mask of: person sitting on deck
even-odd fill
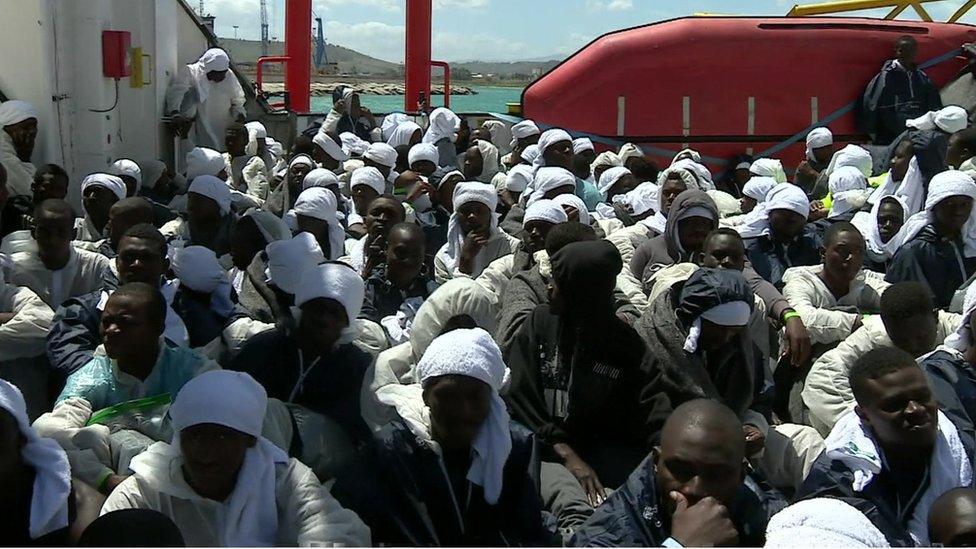
[[[810,196],[821,173],[827,168],[834,152],[834,141],[832,132],[827,127],[819,127],[810,131],[805,138],[806,148],[806,154],[804,160],[797,166],[794,183]]]
[[[229,254],[231,237],[236,220],[231,208],[231,192],[226,183],[214,176],[202,175],[193,179],[188,189],[187,198],[186,219],[179,218],[163,226],[160,231],[170,242],[186,246],[197,245],[209,248],[219,257]]]
[[[342,256],[344,252],[345,233],[338,219],[336,197],[330,190],[320,187],[313,187],[302,191],[291,212],[295,218],[295,233],[307,232],[314,236],[326,258],[333,260]]]
[[[902,229],[906,221],[908,208],[906,202],[901,197],[890,195],[882,198],[872,206],[870,212],[858,212],[850,222],[860,231],[866,242],[864,268],[878,273],[885,274],[890,266],[891,259],[903,241],[904,233]]]
[[[2,164],[0,164],[0,187],[6,189],[6,193],[10,196],[6,203],[0,210],[0,239],[16,231],[29,231],[33,222],[33,214],[35,206],[48,199],[52,198],[64,200],[67,195],[69,181],[68,174],[59,166],[55,164],[45,164],[38,167],[33,177],[30,195],[11,195],[9,177]]]
[[[952,547],[970,547],[976,544],[976,490],[969,487],[959,487],[946,492],[932,504],[928,520],[928,525],[930,540],[933,546]]]
[[[492,185],[474,182],[464,182],[456,185],[453,198],[453,213],[449,222],[447,241],[435,256],[435,279],[439,284],[456,277],[478,277],[491,262],[499,258],[512,253],[518,248],[520,241],[499,229],[495,209],[497,205],[497,192]]]
[[[264,160],[260,157],[247,152],[249,141],[249,133],[245,125],[238,122],[233,122],[227,128],[224,141],[227,151],[223,154],[229,176],[228,186],[239,192],[248,194],[262,201],[267,198],[269,187],[267,169]]]
[[[319,131],[312,139],[313,145],[312,159],[323,168],[329,170],[338,175],[342,170],[342,163],[349,159],[348,153],[342,149],[340,141],[337,134]]]
[[[105,227],[111,206],[118,201],[126,198],[127,192],[124,182],[119,177],[102,173],[97,173],[87,176],[83,181],[81,186],[85,215],[83,219],[78,219],[75,224],[77,231],[76,239],[81,241],[96,242],[105,238]]]

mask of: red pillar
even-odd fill
[[[289,59],[286,66],[285,86],[289,93],[290,106],[293,111],[300,113],[307,113],[310,109],[310,97],[312,46],[311,32],[312,16],[312,0],[286,0],[285,45],[285,54]]]
[[[405,72],[405,88],[404,109],[409,112],[418,111],[421,93],[429,106],[430,102],[430,89],[431,77],[430,73],[432,12],[431,0],[406,0]]]

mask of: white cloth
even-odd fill
[[[356,271],[347,265],[339,263],[325,263],[304,270],[301,275],[299,285],[295,295],[295,306],[300,307],[305,303],[317,298],[325,298],[335,300],[342,304],[346,312],[350,324],[359,316],[363,304],[364,294],[364,284],[362,279]]]
[[[773,177],[759,176],[752,176],[742,189],[742,195],[752,198],[759,203],[764,202],[769,191],[779,183]]]
[[[611,151],[606,151],[599,153],[594,161],[590,166],[591,174],[595,174],[598,168],[602,168],[606,169],[619,166],[623,166],[623,163],[618,155]]]
[[[407,114],[399,112],[396,112],[385,115],[381,124],[381,136],[384,141],[388,141],[394,131],[401,123],[412,120]]]
[[[499,158],[499,151],[492,143],[482,140],[477,140],[475,143],[481,155],[483,164],[481,173],[476,176],[476,180],[483,183],[491,183],[495,175],[500,171]]]
[[[499,150],[499,154],[502,155],[509,153],[515,145],[511,143],[514,140],[512,131],[504,122],[497,120],[487,120],[482,123],[482,128],[488,131],[491,137],[491,142]]]
[[[888,541],[879,529],[861,512],[845,502],[835,498],[816,498],[798,502],[782,510],[769,520],[766,531],[766,547],[777,547],[788,548],[797,547],[842,548],[867,548],[890,547]]]
[[[689,148],[680,150],[672,159],[671,166],[683,159],[689,159],[697,163],[701,163],[701,156],[699,152]]]
[[[432,162],[436,165],[439,165],[439,153],[437,149],[434,145],[427,143],[418,143],[410,148],[408,155],[408,165],[411,166],[417,162],[426,160]]]
[[[850,212],[859,210],[866,202],[868,197],[867,180],[860,170],[852,166],[846,166],[833,170],[828,179],[828,187],[832,197],[832,203],[827,219],[832,219]]]
[[[575,209],[578,213],[579,223],[586,225],[590,225],[591,221],[591,217],[583,200],[574,194],[561,194],[551,201],[560,206],[564,211],[568,208]],[[541,200],[538,202],[543,202],[546,200]],[[568,211],[567,213],[567,221],[568,219]]]
[[[671,165],[670,169],[684,169],[693,176],[696,180],[699,188],[704,191],[714,190],[715,188],[711,173],[707,167],[689,158],[683,158]]]
[[[126,188],[124,182],[116,176],[105,173],[96,173],[88,175],[84,178],[81,184],[82,196],[88,188],[95,186],[102,187],[110,191],[120,200],[126,198]]]
[[[838,169],[845,166],[852,166],[858,169],[866,178],[872,176],[873,162],[869,151],[859,145],[849,144],[834,153],[826,170],[826,175],[828,176]]]
[[[534,135],[539,135],[541,132],[538,126],[533,120],[525,119],[513,125],[511,131],[513,138],[510,145],[514,148],[517,144],[517,140],[525,138]]]
[[[215,292],[220,286],[229,284],[225,271],[220,265],[214,252],[208,248],[201,246],[188,246],[175,251],[172,262],[172,267],[181,284],[195,291],[209,294]]]
[[[906,121],[906,127],[921,130],[933,130],[938,128],[944,132],[951,134],[966,129],[968,122],[968,114],[964,108],[957,106],[951,105],[943,108],[938,111],[931,111],[917,118]]]
[[[422,128],[416,123],[411,120],[405,120],[396,126],[385,140],[387,144],[394,148],[404,145],[408,145],[415,132],[420,131],[422,132]]]
[[[38,113],[32,104],[26,101],[18,100],[7,100],[0,104],[0,128],[17,124],[31,118],[38,119]]]
[[[249,141],[246,149],[246,153],[252,155],[258,155],[258,150],[259,140],[264,141],[265,146],[267,146],[267,138],[268,136],[266,127],[260,121],[253,121],[245,123],[245,126],[248,132]]]
[[[562,187],[571,187],[575,190],[576,182],[576,178],[570,171],[560,167],[540,167],[535,173],[532,184],[533,191],[526,201],[526,205],[529,206],[534,202],[543,198],[546,193],[554,189]]]
[[[626,175],[632,175],[632,172],[628,169],[621,166],[619,167],[612,167],[605,170],[601,175],[597,187],[604,200],[606,200],[609,192],[614,185],[623,177]]]
[[[881,206],[885,200],[896,200],[901,206],[903,211],[903,223],[908,215],[908,207],[903,198],[892,195],[883,198],[874,204],[870,212],[858,212],[851,221],[864,237],[867,249],[876,256],[885,260],[891,258],[904,241],[905,225],[886,243],[882,241],[878,220],[878,214]]]
[[[218,205],[221,215],[226,215],[230,213],[231,209],[231,194],[230,189],[225,182],[213,176],[207,175],[203,175],[194,178],[188,189],[188,193],[193,193],[201,195],[211,199]]]
[[[925,199],[924,210],[913,215],[905,222],[903,229],[905,234],[902,243],[906,243],[910,241],[927,225],[934,221],[934,207],[944,199],[955,196],[966,196],[976,200],[976,184],[970,176],[963,172],[954,170],[948,170],[935,175],[929,183],[928,194]],[[968,220],[962,230],[962,237],[964,245],[964,256],[969,257],[976,257],[976,207],[974,207]]]
[[[136,187],[135,192],[138,192],[142,186],[142,172],[140,166],[134,161],[130,159],[119,159],[110,166],[109,173],[115,176],[129,176],[136,180]]]
[[[572,143],[572,138],[570,134],[564,130],[557,128],[552,128],[542,133],[537,144],[539,155],[534,159],[533,164],[536,168],[545,166],[544,154],[547,148],[556,143],[565,141]]]
[[[574,154],[579,154],[583,152],[588,150],[592,151],[595,150],[592,141],[588,138],[583,137],[572,140]]]
[[[721,326],[733,327],[738,326],[745,326],[749,321],[752,309],[751,304],[741,301],[731,301],[711,308],[703,312],[693,321],[683,347],[686,352],[693,353],[698,350],[698,343],[701,333],[701,321],[704,319]]]
[[[7,172],[7,188],[11,196],[32,196],[31,186],[36,169],[30,160],[22,161],[18,156],[11,137],[6,131],[0,131],[0,162]],[[26,102],[17,100],[10,100],[0,104],[0,130],[5,126],[12,125],[31,118],[37,118],[37,114],[32,105]]]
[[[214,148],[222,148],[227,126],[240,116],[246,116],[245,103],[247,98],[235,73],[229,71],[221,82],[210,81],[206,74],[211,71],[227,71],[229,67],[229,59],[224,51],[216,47],[206,51],[196,63],[189,64],[173,80],[166,94],[166,112],[176,111],[194,121],[189,136],[190,145]],[[187,93],[192,91],[193,102],[187,102]]]
[[[901,198],[906,206],[906,217],[909,217],[919,212],[923,209],[926,196],[925,182],[925,178],[920,169],[916,158],[912,157],[909,162],[909,166],[903,179],[896,186],[892,195]],[[886,185],[878,188],[869,200],[873,203],[877,203],[884,195],[883,193],[887,192]]]
[[[507,387],[511,375],[502,358],[501,351],[488,332],[480,328],[453,330],[434,339],[420,360],[417,367],[421,385],[426,388],[438,377],[446,375],[459,375],[474,378],[488,385],[491,389],[489,414],[472,443],[473,457],[466,479],[482,487],[486,502],[490,505],[497,505],[503,486],[504,468],[512,448],[512,443],[507,408],[499,393]]]
[[[653,209],[657,208],[658,204],[659,186],[653,182],[643,182],[634,189],[623,195],[618,195],[614,197],[613,202],[623,204],[629,208],[632,214],[638,216],[643,215]]]
[[[561,205],[552,200],[543,199],[535,202],[526,209],[522,224],[524,228],[529,222],[536,221],[546,221],[553,224],[563,223],[568,221],[568,217]]]
[[[809,201],[804,191],[795,185],[787,183],[779,183],[767,194],[765,203],[756,206],[755,216],[750,215],[748,220],[736,228],[742,238],[751,238],[769,234],[768,216],[771,211],[779,209],[786,209],[801,214],[806,218],[809,217],[810,206]]]
[[[197,63],[188,66],[190,69],[200,102],[204,102],[208,99],[211,89],[212,82],[207,77],[207,73],[214,71],[220,72],[229,70],[230,61],[225,51],[219,48],[210,48],[198,59]]]
[[[510,169],[506,175],[505,185],[505,189],[514,192],[522,193],[528,188],[534,176],[533,171],[531,166],[524,164],[518,164]]]
[[[290,173],[291,168],[301,165],[308,167],[310,170],[315,168],[318,166],[314,161],[309,155],[305,154],[298,154],[293,157],[288,163],[288,168]]]
[[[435,144],[442,139],[447,138],[452,142],[456,140],[456,134],[460,128],[460,118],[452,111],[444,107],[440,107],[433,110],[430,115],[428,127],[421,142]]]
[[[638,158],[644,158],[644,153],[638,146],[632,143],[624,143],[619,150],[617,154],[620,160],[622,165],[625,165],[628,159],[633,157]]]
[[[458,215],[459,208],[467,203],[476,202],[484,205],[489,209],[491,218],[490,231],[496,233],[498,225],[498,216],[495,212],[497,205],[497,193],[492,185],[475,182],[461,182],[456,185],[452,198],[454,210],[449,219],[448,226],[447,241],[444,246],[444,257],[447,268],[451,271],[455,270],[465,236],[462,232]]]
[[[302,185],[302,190],[314,187],[326,188],[332,186],[339,186],[340,182],[337,176],[330,170],[323,168],[315,168],[308,173],[304,179]]]
[[[294,295],[299,287],[299,278],[303,271],[326,260],[322,251],[314,236],[309,233],[303,232],[289,239],[271,242],[265,248],[268,258],[267,274],[269,281],[284,292]]]
[[[35,539],[57,530],[65,528],[69,525],[69,517],[68,508],[71,489],[71,471],[67,456],[58,443],[51,439],[40,437],[30,424],[24,399],[17,387],[0,378],[0,407],[14,418],[22,435],[26,442],[21,450],[21,455],[25,463],[31,466],[35,471],[30,508],[29,534],[31,538]]]
[[[370,160],[386,167],[392,168],[396,165],[397,153],[393,147],[385,143],[371,143],[363,154],[363,158]]]
[[[659,187],[663,185],[668,179],[674,179],[676,176],[684,182],[686,189],[705,190],[701,188],[698,177],[687,168],[675,166],[671,166],[661,171],[658,176],[657,182]]]
[[[527,164],[535,170],[535,160],[542,154],[537,144],[533,144],[524,148],[520,154],[520,158]]]
[[[812,150],[828,146],[833,145],[833,134],[827,127],[817,127],[806,135],[806,158],[811,161],[816,160]]]
[[[5,284],[2,280],[4,275],[0,269],[0,311],[14,314],[11,319],[0,325],[0,356],[7,360],[15,360],[25,358],[33,358],[44,354],[46,347],[46,337],[51,329],[54,313],[50,307],[28,288]]]
[[[358,186],[363,185],[371,188],[381,195],[385,192],[386,186],[386,180],[377,168],[367,166],[359,168],[352,172],[349,185],[350,191]]]
[[[369,149],[369,143],[363,140],[353,133],[349,132],[344,132],[339,135],[342,145],[343,151],[349,156],[361,156]]]
[[[928,529],[929,512],[934,501],[945,492],[960,486],[969,487],[973,479],[971,465],[956,428],[940,410],[937,414],[938,430],[934,451],[930,461],[929,486],[918,501],[908,522],[909,533],[919,546],[927,546],[929,542]],[[861,419],[853,410],[840,418],[825,440],[826,454],[831,460],[840,461],[852,471],[854,477],[852,488],[855,492],[863,492],[881,471],[884,465],[881,449],[877,446],[869,426],[864,425]]]
[[[187,180],[191,182],[199,176],[204,175],[216,176],[222,171],[226,170],[226,164],[222,154],[215,150],[202,147],[195,147],[186,154],[186,171],[185,176]]]
[[[319,187],[313,187],[303,191],[299,196],[292,211],[297,215],[305,216],[327,222],[328,227],[330,251],[330,259],[335,260],[343,254],[345,235],[344,230],[337,217],[337,203],[335,195],[332,191]]]
[[[966,291],[963,305],[962,320],[955,332],[945,338],[943,345],[951,348],[964,354],[968,349],[974,343],[970,335],[971,329],[971,323],[970,318],[974,310],[976,310],[976,284],[971,284]]]
[[[332,158],[337,161],[342,162],[349,159],[349,154],[326,133],[318,132],[313,138],[313,144],[317,146]]]
[[[46,268],[35,250],[18,251],[9,256],[8,265],[3,266],[5,278],[9,284],[29,288],[50,307],[55,310],[68,298],[82,295],[98,290],[111,275],[109,260],[101,254],[71,247],[69,260],[63,268],[57,271],[51,271]]]
[[[780,160],[768,158],[758,158],[750,165],[750,173],[756,176],[767,177],[771,177],[778,183],[785,183],[787,179],[784,169]]]

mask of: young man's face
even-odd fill
[[[157,242],[130,236],[123,236],[119,242],[116,261],[116,265],[121,283],[142,282],[155,286],[159,284],[162,277],[169,267],[169,262],[165,255],[160,248]]]
[[[481,231],[486,232],[490,229],[491,223],[491,211],[486,205],[479,202],[469,202],[460,206],[457,212],[462,232],[466,235],[474,231]]]
[[[860,234],[854,231],[847,231],[839,234],[824,248],[824,268],[826,272],[843,280],[852,281],[861,270],[865,248],[864,241]]]
[[[473,180],[479,176],[484,170],[484,161],[479,148],[476,146],[472,146],[467,151],[465,155],[464,162],[463,173],[468,180]]]
[[[707,426],[691,425],[662,436],[661,447],[655,452],[656,478],[661,499],[669,514],[673,514],[675,506],[669,494],[676,491],[682,494],[691,506],[707,497],[713,497],[726,506],[730,505],[743,480],[743,465],[744,453],[741,433],[726,433]]]
[[[448,452],[469,450],[490,412],[491,400],[491,389],[486,383],[470,377],[458,375],[447,375],[430,380],[423,394],[424,402],[430,407],[430,412],[432,437]]]
[[[58,261],[66,258],[70,251],[71,241],[75,235],[73,219],[68,216],[60,216],[43,213],[35,219],[33,235],[38,247],[38,254],[45,263]]]
[[[741,239],[719,234],[711,237],[704,245],[702,266],[712,268],[720,268],[741,271],[744,269],[745,259],[745,253],[744,246]]]
[[[425,243],[423,235],[403,230],[396,229],[390,232],[386,251],[387,269],[387,278],[399,288],[405,288],[420,275],[424,265]]]
[[[915,42],[906,40],[896,42],[895,53],[896,59],[905,64],[913,65],[917,51],[917,44]]]
[[[812,150],[813,155],[816,161],[821,164],[825,164],[829,162],[834,152],[834,145],[831,144],[813,149]]]
[[[666,179],[663,183],[660,190],[660,205],[662,214],[667,215],[674,200],[679,194],[688,189],[683,180],[677,177]]]
[[[247,450],[255,444],[255,438],[225,426],[216,424],[198,424],[186,428],[180,431],[180,448],[183,459],[183,472],[189,485],[201,496],[220,500],[234,490],[239,472],[244,462]]]
[[[92,185],[87,188],[83,194],[83,205],[90,218],[104,222],[107,221],[109,210],[114,203],[118,201],[118,197],[110,190],[100,185]]]
[[[973,199],[966,196],[951,196],[939,202],[933,209],[934,216],[939,227],[945,231],[954,234],[958,234],[963,228],[970,217],[973,205]]]
[[[33,201],[36,205],[47,199],[64,199],[67,194],[67,182],[65,179],[58,177],[51,173],[43,173],[35,177],[32,186]]]
[[[100,331],[107,356],[114,359],[124,359],[138,356],[155,351],[157,342],[163,331],[162,323],[152,320],[149,310],[149,303],[145,300],[129,295],[112,294],[106,303],[100,321]]]
[[[903,180],[910,165],[911,158],[913,157],[913,150],[910,142],[905,141],[899,144],[896,148],[890,160],[889,166],[892,180],[897,181]]]
[[[391,228],[396,224],[404,221],[404,217],[402,213],[402,207],[394,201],[386,198],[378,198],[371,203],[364,220],[368,232],[372,237],[381,236],[387,236]]]
[[[542,220],[533,220],[524,225],[522,240],[525,247],[528,252],[533,254],[545,248],[545,241],[554,224],[548,221]]]
[[[372,203],[379,195],[376,190],[369,186],[360,184],[352,188],[350,192],[357,212],[364,214],[369,211],[369,209]]]
[[[934,446],[937,433],[937,403],[924,374],[920,368],[914,365],[910,365],[873,379],[869,379],[865,381],[863,402],[859,401],[856,409],[859,416],[871,429],[883,447],[890,448],[894,447],[926,449],[930,450]]]
[[[678,222],[678,238],[683,249],[688,252],[694,252],[702,249],[703,243],[709,232],[715,228],[711,219],[696,216],[683,219]]]
[[[300,306],[302,313],[297,331],[297,335],[304,347],[319,354],[326,354],[333,348],[340,337],[343,330],[349,326],[349,321],[346,310],[341,303],[335,300],[326,298],[316,298]]]
[[[771,234],[777,238],[783,240],[791,240],[799,236],[803,233],[806,222],[806,218],[802,215],[791,210],[781,209],[776,209],[769,213],[768,220]]]
[[[551,166],[562,167],[568,170],[572,169],[573,156],[572,141],[559,141],[548,146],[543,153],[544,158],[547,166]]]

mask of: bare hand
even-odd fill
[[[811,179],[815,179],[820,176],[818,172],[812,168],[807,160],[804,160],[798,165],[797,170],[797,174]]]
[[[580,483],[587,495],[589,503],[594,507],[600,505],[605,499],[605,490],[592,468],[578,456],[574,456],[565,462],[566,467]]]
[[[436,191],[426,179],[421,179],[414,187],[409,194],[406,200],[407,202],[411,203],[419,198],[425,193],[432,197]]]
[[[706,497],[691,505],[683,495],[675,490],[669,494],[676,506],[672,519],[671,537],[686,547],[735,546],[738,542],[738,533],[730,518],[728,509],[714,497]]]
[[[469,233],[465,238],[462,244],[458,267],[461,272],[467,274],[471,274],[474,269],[474,261],[477,255],[489,240],[490,234],[486,231],[477,230]]]
[[[785,341],[785,345],[781,353],[781,358],[789,355],[791,365],[795,368],[802,367],[809,358],[811,351],[811,343],[809,335],[802,321],[799,317],[792,317],[784,323]]]
[[[743,425],[743,430],[746,446],[746,456],[750,457],[758,455],[764,449],[766,437],[764,433],[756,426],[749,424]]]

